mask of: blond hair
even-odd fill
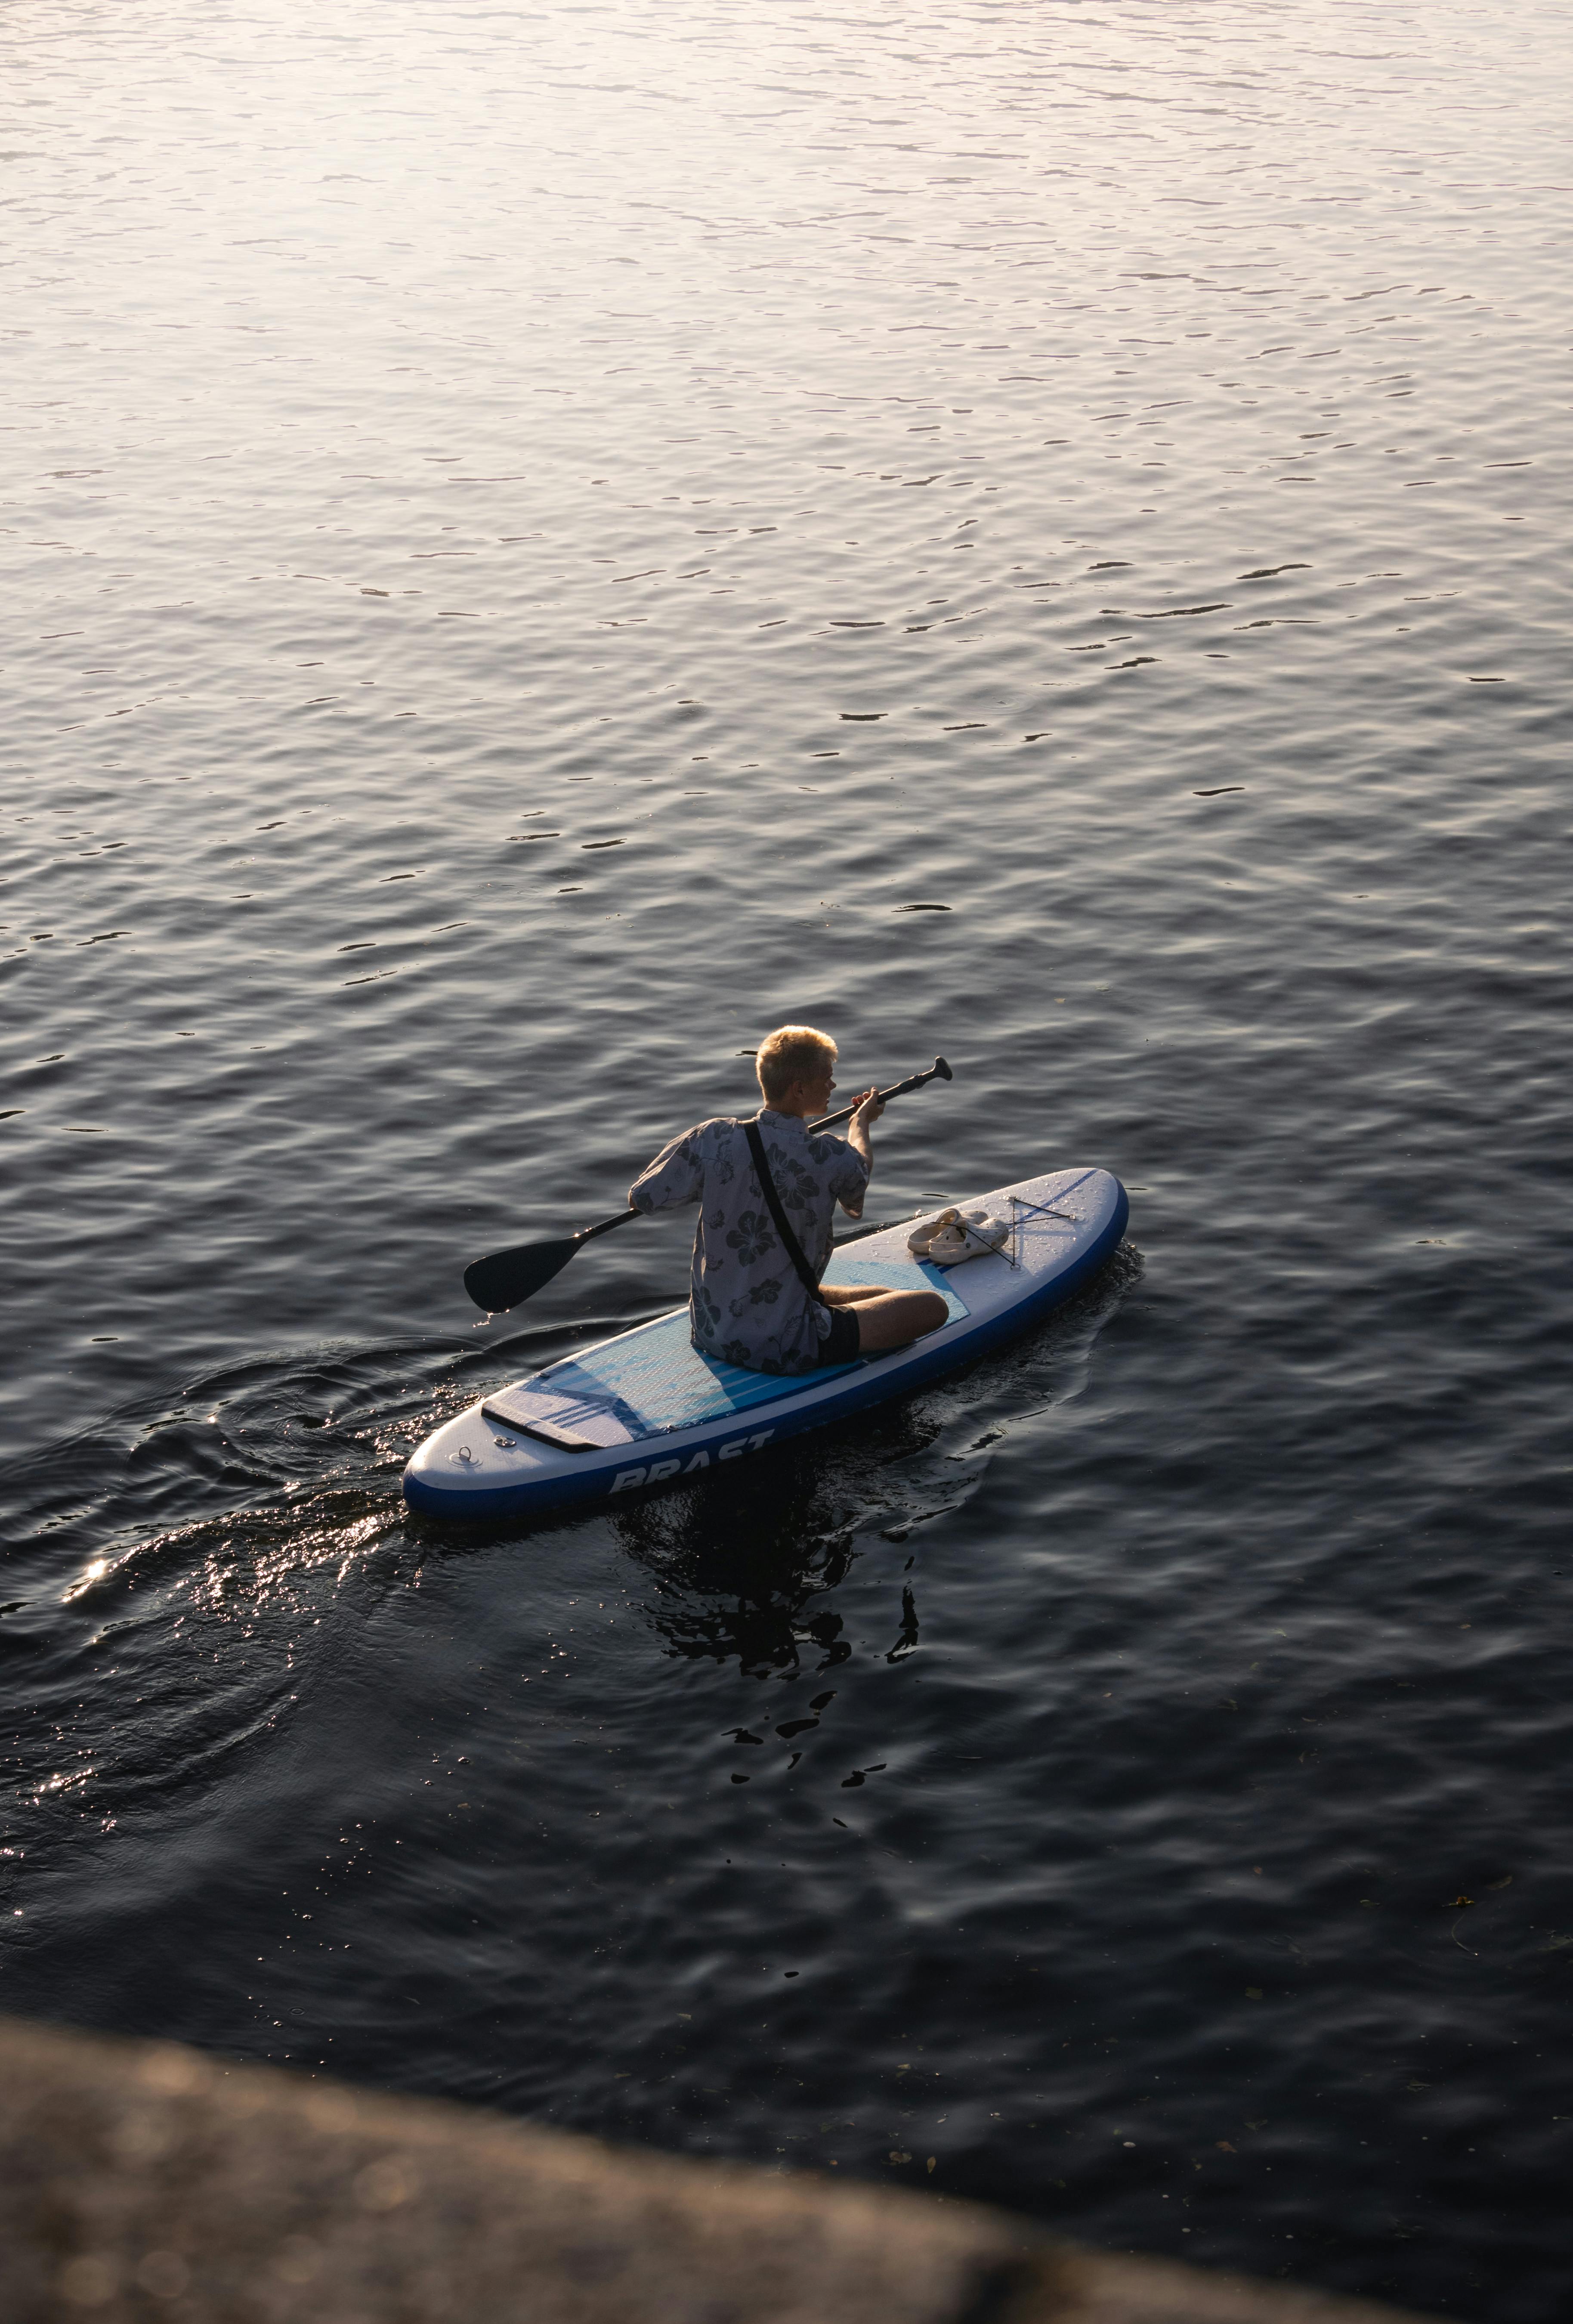
[[[786,1025],[773,1031],[757,1053],[756,1064],[760,1088],[767,1104],[786,1094],[791,1085],[835,1063],[838,1054],[836,1042],[807,1025]]]

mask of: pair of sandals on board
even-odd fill
[[[946,1268],[1004,1248],[1011,1238],[1011,1223],[979,1207],[963,1211],[952,1206],[916,1227],[909,1236],[907,1247],[914,1256]]]

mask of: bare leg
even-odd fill
[[[821,1284],[818,1295],[824,1304],[832,1306],[845,1306],[865,1303],[889,1295],[889,1286],[869,1285],[844,1286]]]
[[[869,1354],[900,1347],[943,1326],[949,1319],[947,1302],[934,1290],[880,1290],[872,1298],[856,1303],[860,1352]]]

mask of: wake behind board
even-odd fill
[[[861,1239],[833,1252],[824,1280],[939,1289],[951,1310],[946,1324],[907,1347],[790,1379],[744,1370],[704,1354],[691,1344],[687,1306],[559,1361],[490,1396],[445,1425],[420,1445],[404,1471],[407,1502],[420,1513],[467,1520],[520,1516],[609,1501],[750,1456],[800,1432],[846,1417],[921,1387],[1035,1324],[1077,1289],[1118,1247],[1129,1212],[1125,1190],[1108,1171],[1092,1168],[1050,1173],[964,1201],[1014,1220],[1013,1240],[1004,1250],[946,1271],[914,1258],[906,1246],[910,1222]]]

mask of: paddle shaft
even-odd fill
[[[898,1096],[915,1090],[936,1077],[949,1080],[953,1077],[943,1058],[936,1058],[935,1065],[925,1072],[916,1074],[885,1091],[877,1093],[878,1102],[883,1105]],[[820,1132],[851,1117],[859,1110],[857,1105],[851,1105],[807,1124],[810,1134]]]

